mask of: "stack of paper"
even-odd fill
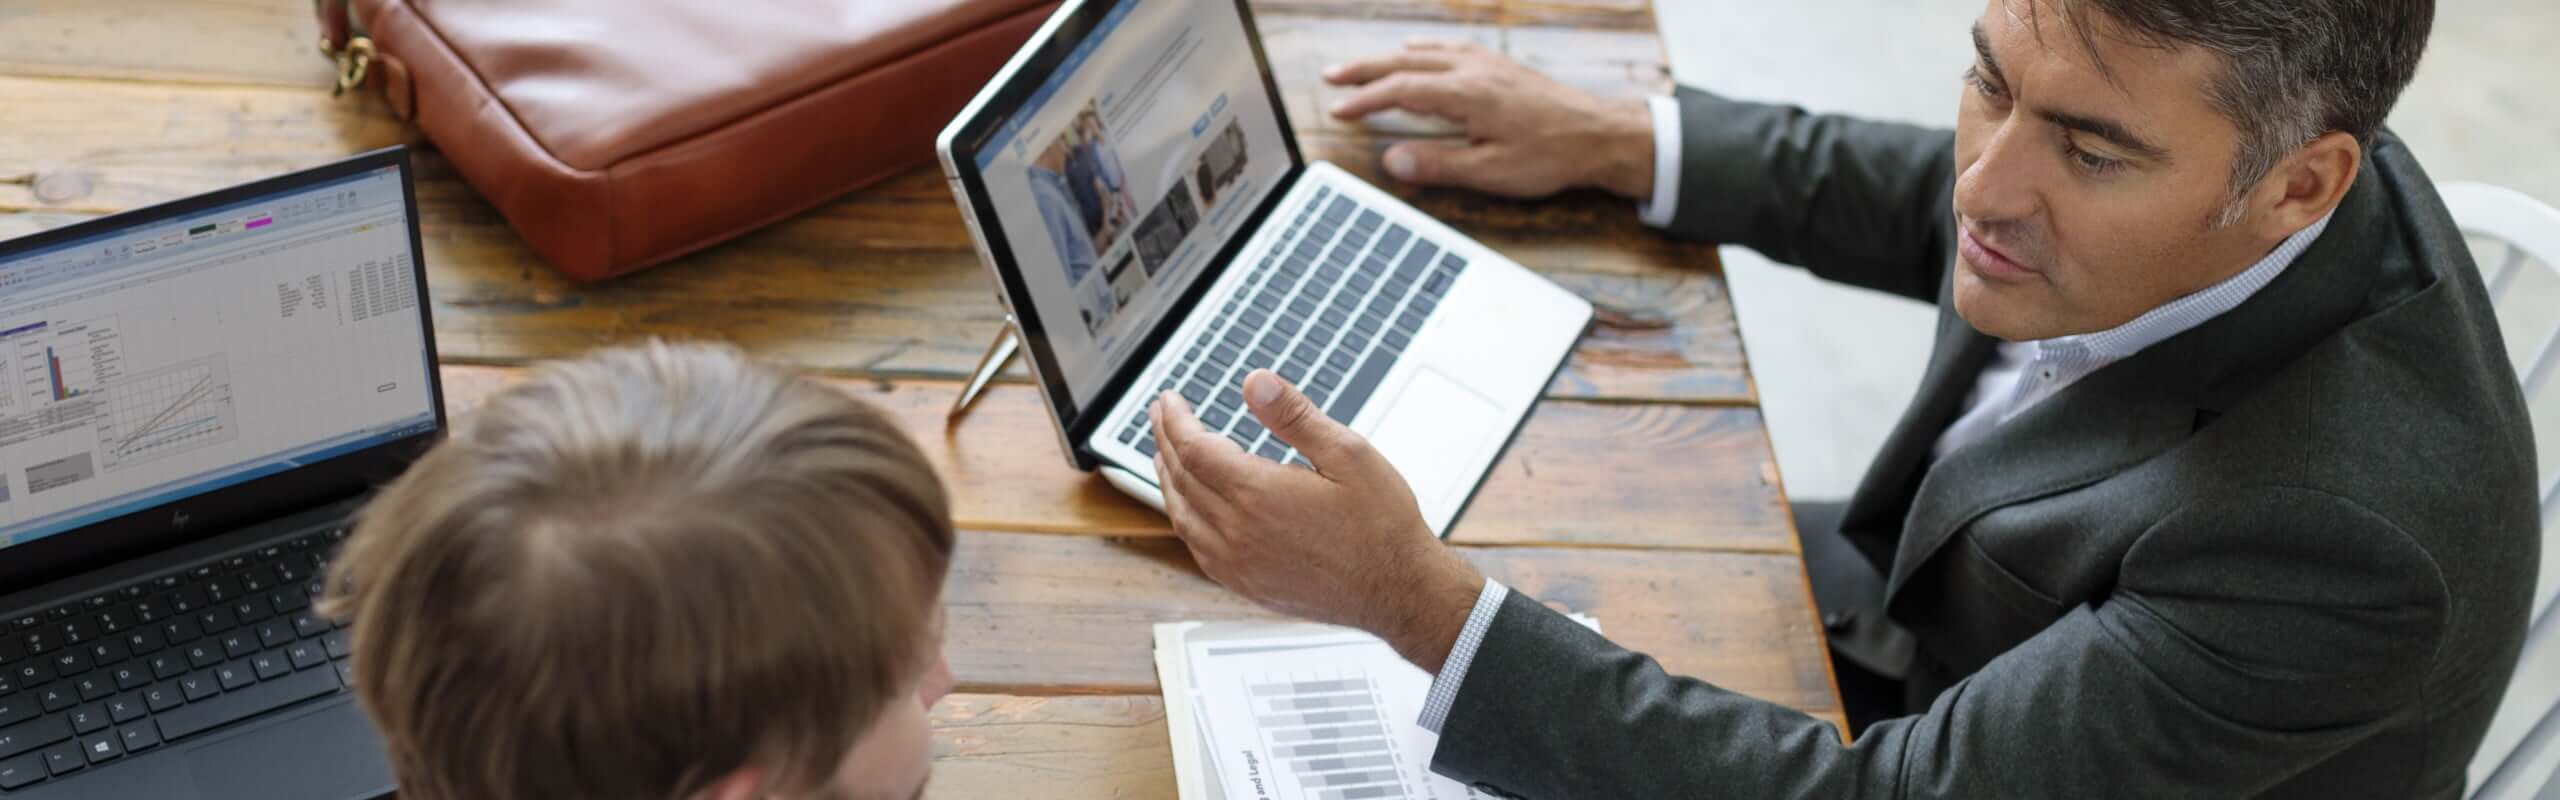
[[[1181,623],[1158,624],[1155,629],[1155,657],[1164,692],[1180,796],[1185,800],[1453,800],[1488,797],[1428,770],[1439,737],[1415,724],[1431,685],[1431,676],[1403,660],[1380,639],[1352,629],[1303,623]]]

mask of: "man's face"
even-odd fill
[[[2238,147],[2236,127],[2210,105],[2205,90],[2221,66],[2216,57],[2191,47],[2166,50],[2129,43],[2101,22],[2094,57],[2067,20],[2041,0],[1990,0],[1974,31],[1978,59],[1967,73],[1957,128],[1954,206],[1959,232],[1952,293],[1958,314],[1987,335],[2017,342],[2102,331],[2236,274],[2274,246],[2247,227],[2215,224],[2230,199],[2230,175]],[[2099,72],[2101,58],[2115,80]]]
[[[931,731],[927,713],[931,706],[950,693],[955,681],[941,647],[940,622],[936,623],[929,664],[919,673],[914,690],[914,702],[893,703],[858,739],[837,773],[834,796],[848,800],[909,800],[921,797],[930,772],[932,757]]]

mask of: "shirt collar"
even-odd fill
[[[2217,284],[2169,302],[2113,329],[2031,342],[2039,355],[2076,354],[2101,364],[2125,359],[2159,342],[2197,326],[2235,308],[2277,277],[2322,234],[2335,211],[2292,235],[2251,267]]]

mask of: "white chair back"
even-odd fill
[[[2560,211],[2513,190],[2473,183],[2449,183],[2437,187],[2455,221],[2470,240],[2533,415],[2541,495],[2543,547],[2533,613],[2524,653],[2488,734],[2468,770],[2473,799],[2483,800],[2552,800],[2560,794],[2560,656],[2560,621],[2553,612],[2560,602]]]

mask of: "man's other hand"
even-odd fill
[[[1273,610],[1316,621],[1355,627],[1378,635],[1409,660],[1435,673],[1465,623],[1485,579],[1432,535],[1409,488],[1394,467],[1361,436],[1323,414],[1308,398],[1269,370],[1254,370],[1242,385],[1249,407],[1263,425],[1306,457],[1313,470],[1287,466],[1248,454],[1225,436],[1206,430],[1180,396],[1167,392],[1150,411],[1159,450],[1155,462],[1169,518],[1207,576]]]
[[[1597,187],[1631,199],[1649,199],[1653,188],[1654,146],[1650,112],[1642,99],[1600,97],[1561,83],[1503,56],[1472,44],[1415,39],[1401,51],[1330,67],[1323,76],[1331,85],[1359,87],[1330,110],[1337,119],[1355,121],[1391,109],[1446,119],[1464,128],[1464,139],[1406,141],[1389,148],[1384,157],[1385,170],[1396,179],[1413,183],[1456,186],[1511,197],[1541,197],[1574,187]]]

